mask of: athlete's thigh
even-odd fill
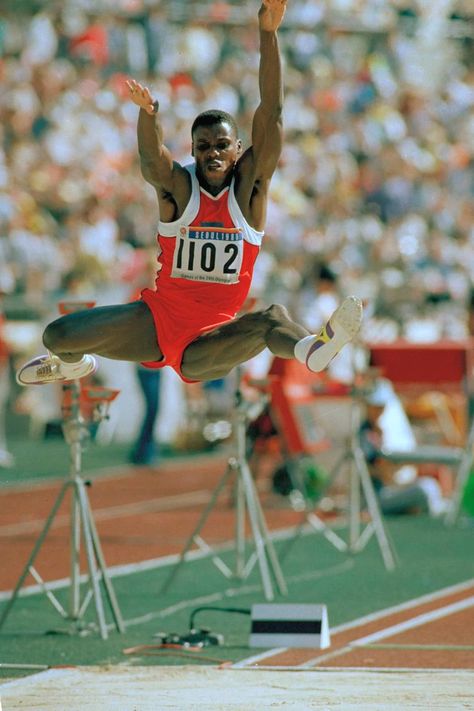
[[[263,312],[256,312],[241,316],[202,334],[186,347],[183,356],[181,370],[185,377],[198,380],[209,380],[225,376],[235,367],[261,352],[266,346],[265,338],[266,320]]]
[[[153,317],[147,305],[142,300],[126,304],[98,307],[69,314],[53,322],[45,331],[44,340],[47,346],[49,340],[55,351],[78,351],[94,353],[105,357],[136,361],[147,361],[160,360],[162,355],[158,346]]]

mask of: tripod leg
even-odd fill
[[[108,634],[104,611],[102,598],[100,592],[99,580],[95,557],[89,518],[88,513],[88,503],[83,480],[76,476],[74,484],[78,498],[84,539],[89,571],[89,577],[93,592],[100,633],[102,639],[108,639]]]
[[[93,516],[87,491],[83,488],[83,494],[85,501],[87,515],[89,522],[92,543],[102,576],[102,580],[104,585],[117,630],[122,633],[126,630],[112,583],[109,576],[102,550],[97,530]]]
[[[456,522],[460,512],[461,504],[465,486],[467,482],[471,469],[473,460],[474,436],[474,419],[470,428],[468,438],[460,464],[456,473],[456,478],[455,485],[448,511],[445,517],[445,523],[451,525]]]
[[[473,457],[472,452],[469,453],[465,454],[464,453],[462,461],[457,472],[455,487],[449,506],[448,512],[445,519],[446,523],[451,525],[456,522],[460,512],[464,488],[466,484],[471,470]]]
[[[359,447],[355,447],[353,454],[357,470],[372,521],[386,569],[393,570],[396,566],[393,547],[386,532],[378,503],[363,453]]]
[[[236,567],[235,571],[237,579],[243,579],[245,576],[245,492],[242,479],[240,476],[236,476],[236,538],[235,536],[236,543]]]
[[[170,574],[161,588],[160,593],[165,593],[169,588],[181,569],[185,561],[185,557],[191,548],[195,540],[205,523],[231,473],[234,469],[234,465],[229,461],[226,471],[215,489],[208,504],[202,513],[194,530],[188,539],[176,565],[171,570]]]
[[[254,539],[256,553],[261,575],[264,593],[267,600],[273,600],[274,596],[273,591],[268,563],[266,556],[265,541],[259,524],[259,520],[256,503],[256,498],[252,476],[247,464],[244,462],[240,462],[240,473],[242,477],[249,517]]]
[[[255,483],[247,466],[245,465],[248,470],[248,478],[250,479],[251,487],[248,494],[252,496],[252,501],[248,503],[249,507],[252,502],[255,507],[256,513],[260,529],[276,583],[278,587],[280,594],[285,595],[288,593],[287,587],[273,543],[270,537],[268,529],[256,488]]]
[[[322,533],[328,542],[332,544],[335,548],[341,552],[347,552],[349,548],[349,544],[329,526],[324,523],[313,511],[306,514],[306,518],[316,531]],[[326,491],[339,474],[342,468],[348,461],[351,458],[346,450],[342,454],[330,471],[328,482],[326,483],[324,491]]]
[[[360,486],[362,477],[359,472],[359,463],[354,456],[350,466],[349,479],[349,494],[350,498],[349,511],[349,547],[352,551],[357,544],[360,534],[360,522],[361,500],[361,495]]]
[[[78,497],[74,494],[71,500],[71,510],[70,533],[71,537],[70,554],[70,580],[71,580],[69,592],[69,614],[71,619],[77,619],[79,615],[80,605],[80,571],[81,523],[79,503]]]
[[[342,538],[333,531],[331,527],[325,524],[316,514],[309,512],[306,516],[308,523],[318,532],[322,533],[328,542],[332,544],[335,548],[341,552],[347,552],[349,546]]]
[[[289,539],[280,554],[280,560],[283,560],[288,554],[292,546],[301,535],[305,524],[309,523],[318,533],[322,533],[327,540],[338,550],[345,553],[348,549],[347,543],[328,526],[306,505],[306,509],[303,516],[301,523],[296,526],[294,535]],[[328,482],[325,487],[326,491],[330,486],[335,479],[348,458],[348,453],[344,452],[333,466],[329,474]]]
[[[37,540],[30,556],[16,585],[11,597],[8,601],[7,605],[0,619],[0,629],[6,620],[24,582],[36,558],[47,535],[52,523],[63,500],[67,489],[71,485],[71,481],[66,481],[63,485],[52,508],[41,533]]]

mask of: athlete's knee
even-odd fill
[[[71,332],[67,322],[67,318],[62,317],[52,322],[48,325],[43,333],[43,343],[47,349],[55,352],[59,352],[67,349],[68,341]]]
[[[290,319],[287,309],[283,305],[277,304],[272,304],[269,307],[246,314],[237,319],[235,323],[243,338],[248,339],[253,337],[260,338],[266,338],[267,334],[274,328],[282,325]]]
[[[262,312],[269,326],[272,327],[280,325],[286,321],[288,321],[290,318],[288,311],[284,305],[278,304],[272,304],[266,309]]]

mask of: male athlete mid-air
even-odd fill
[[[277,32],[285,12],[287,0],[263,0],[258,15],[260,46],[259,81],[260,101],[253,118],[250,147],[244,151],[235,120],[224,111],[212,110],[198,114],[191,127],[193,164],[184,166],[174,161],[164,142],[159,107],[148,88],[133,80],[128,81],[130,98],[140,108],[137,127],[142,176],[155,188],[159,204],[158,247],[158,269],[154,289],[144,289],[139,300],[132,303],[93,308],[65,315],[49,324],[42,335],[47,354],[35,358],[18,370],[17,381],[23,385],[78,379],[91,374],[97,367],[93,354],[115,359],[140,362],[151,368],[172,367],[184,381],[203,381],[224,377],[235,367],[268,347],[273,354],[282,358],[296,358],[313,371],[321,371],[359,329],[362,317],[361,302],[353,296],[345,299],[319,334],[314,335],[292,320],[284,306],[272,305],[265,309],[239,315],[250,288],[254,264],[263,238],[269,185],[280,155],[282,146],[282,107],[283,97],[281,64]]]

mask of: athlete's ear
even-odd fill
[[[191,154],[194,158],[194,142],[192,140],[191,152]]]
[[[242,144],[242,140],[241,139],[237,139],[236,145],[237,149],[237,153],[241,154],[243,146]]]

